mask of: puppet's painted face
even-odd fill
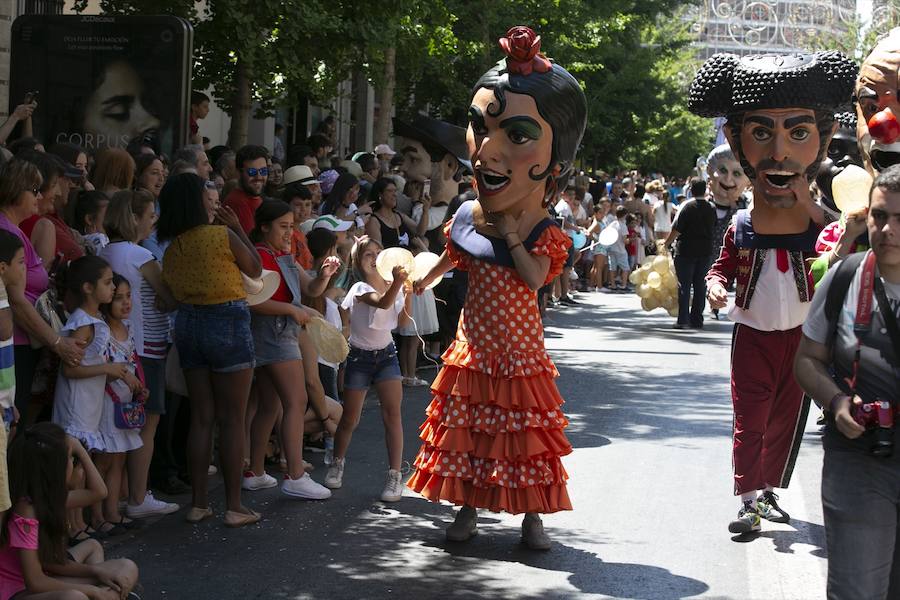
[[[769,205],[778,208],[792,208],[797,200],[794,190],[800,186],[808,186],[807,174],[810,168],[820,160],[820,138],[814,111],[807,109],[767,109],[745,113],[740,131],[739,149],[734,143],[726,126],[726,131],[733,150],[751,167],[752,183],[757,196],[761,196]]]
[[[407,181],[412,181],[421,183],[432,177],[432,161],[430,156],[420,141],[404,138],[401,147],[401,152],[403,159],[400,168]]]
[[[894,164],[900,163],[900,109],[898,71],[900,71],[900,38],[892,35],[876,47],[863,63],[855,90],[857,101],[857,138],[865,167],[874,177],[881,171]]]
[[[547,170],[551,158],[553,133],[551,127],[540,115],[533,99],[527,95],[507,92],[505,111],[498,115],[493,114],[501,106],[491,89],[481,88],[474,96],[469,111],[469,125],[467,131],[467,144],[477,182],[479,199],[484,208],[490,212],[499,212],[524,209],[523,201],[535,194],[536,189],[544,190],[545,179],[533,179],[532,175],[539,175]]]
[[[733,159],[722,158],[711,164],[707,165],[707,173],[711,192],[717,204],[735,206],[741,195],[749,186],[750,182],[739,162]]]

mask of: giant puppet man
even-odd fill
[[[760,529],[760,518],[786,523],[790,516],[779,507],[773,489],[788,486],[808,407],[791,370],[814,287],[805,261],[813,256],[814,245],[825,218],[821,208],[812,200],[809,188],[836,128],[834,112],[851,97],[857,66],[840,52],[827,52],[739,57],[731,54],[718,54],[705,61],[690,88],[689,109],[704,117],[726,117],[725,134],[753,187],[752,209],[738,211],[725,236],[720,255],[707,275],[708,297],[712,308],[725,308],[727,301],[726,286],[736,280],[736,299],[728,315],[734,322],[731,380],[734,413],[733,452],[735,494],[742,498],[738,516],[728,527],[732,533],[746,533]]]

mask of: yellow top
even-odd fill
[[[185,232],[174,239],[164,254],[163,267],[163,277],[178,301],[187,304],[207,305],[218,304],[247,298],[240,272],[230,246],[227,227],[218,225],[200,225]]]

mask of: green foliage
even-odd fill
[[[479,10],[473,10],[470,0],[443,0],[442,12],[415,15],[421,30],[404,44],[404,31],[398,40],[397,112],[408,115],[426,107],[434,115],[463,126],[472,86],[481,74],[502,56],[496,42],[511,25],[527,24],[542,36],[544,52],[562,64],[582,83],[588,100],[589,120],[581,154],[584,165],[609,170],[625,166],[650,166],[676,173],[688,172],[693,153],[707,151],[711,129],[709,122],[689,115],[686,110],[686,90],[695,67],[682,21],[671,16],[678,3],[674,0],[496,0],[480,3]],[[441,19],[444,11],[451,16],[449,22]]]
[[[376,87],[383,83],[385,49],[396,48],[396,112],[407,116],[424,109],[441,118],[463,125],[472,85],[485,70],[502,57],[496,42],[511,25],[530,25],[542,36],[544,52],[568,68],[582,84],[588,100],[589,121],[581,154],[583,165],[609,170],[624,166],[660,169],[673,174],[686,173],[693,153],[707,151],[710,133],[709,123],[686,113],[686,89],[695,68],[681,20],[672,15],[684,3],[677,0],[383,0],[367,7],[355,0],[210,0],[204,4],[181,0],[101,0],[102,11],[115,14],[175,14],[189,19],[195,26],[194,87],[212,89],[217,103],[232,112],[241,101],[238,64],[247,75],[251,98],[267,113],[277,106],[298,104],[308,99],[325,105],[332,98],[338,82],[361,69]]]

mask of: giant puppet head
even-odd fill
[[[838,175],[849,165],[863,166],[863,161],[857,141],[857,117],[855,112],[842,112],[834,115],[838,124],[838,128],[831,140],[827,150],[827,156],[820,165],[816,178],[816,182],[822,193],[822,201],[825,207],[834,215],[840,215],[840,211],[834,202],[832,191],[832,181]]]
[[[720,145],[713,149],[705,160],[706,166],[705,172],[713,199],[717,205],[728,207],[736,207],[739,199],[749,186],[750,182],[738,160],[736,159],[728,143]]]
[[[889,166],[900,163],[900,98],[900,82],[897,75],[900,70],[900,28],[895,28],[877,44],[861,65],[854,95],[857,103],[857,135],[860,149],[866,169],[874,176]]]
[[[400,152],[403,158],[401,169],[406,180],[422,183],[430,179],[430,195],[434,200],[448,201],[457,194],[458,183],[463,175],[471,170],[469,162],[464,129],[460,127],[423,115],[417,115],[412,121],[406,121],[395,117],[393,122],[395,135],[403,138],[400,147]]]
[[[498,44],[507,56],[482,75],[473,88],[468,117],[467,143],[476,179],[479,201],[488,212],[520,211],[526,208],[522,203],[526,198],[537,198],[544,203],[551,201],[566,185],[573,170],[575,157],[586,126],[587,116],[586,98],[578,82],[566,69],[552,62],[540,53],[541,40],[530,28],[520,26],[511,28]]]
[[[784,55],[758,55],[742,57],[725,53],[717,54],[708,59],[697,73],[690,87],[689,109],[696,114],[707,117],[726,117],[725,133],[730,145],[754,187],[754,198],[761,199],[774,208],[793,208],[797,201],[797,192],[814,179],[835,129],[834,112],[851,97],[857,69],[856,64],[838,51]]]

